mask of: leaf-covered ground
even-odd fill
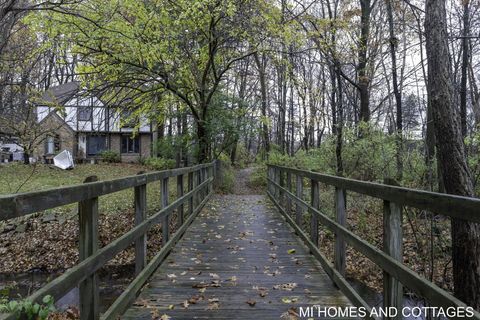
[[[427,212],[410,208],[404,208],[403,215],[403,248],[404,252],[403,263],[414,271],[448,291],[453,291],[451,255],[450,221],[439,216],[433,217]],[[351,192],[347,196],[347,226],[354,233],[378,248],[382,249],[383,237],[383,201]],[[378,292],[383,292],[383,271],[366,257],[347,244],[346,271],[347,277],[359,281]],[[319,230],[319,246],[324,254],[333,264],[334,258],[334,247],[335,237],[333,232],[320,225]],[[334,195],[333,188],[321,185],[320,198],[320,210],[335,220]],[[303,214],[303,230],[309,233],[310,214],[308,212]],[[308,183],[304,190],[304,199],[310,201],[310,188]],[[290,213],[294,217],[295,209]]]
[[[0,273],[22,273],[33,269],[49,272],[67,269],[78,262],[78,211],[76,203],[37,213],[25,219],[18,219],[0,223]],[[5,166],[0,166],[0,192],[5,194],[15,192],[21,185],[20,192],[39,190],[81,183],[87,176],[96,175],[101,180],[107,180],[136,174],[140,171],[147,171],[144,167],[133,164],[113,164],[79,165],[72,170],[64,171],[44,165],[30,166],[16,164]],[[130,229],[133,225],[133,188],[123,191],[103,196],[99,200],[100,219],[99,224],[101,246],[104,246]],[[147,188],[148,213],[151,214],[160,208],[160,188],[159,183],[150,183]],[[161,239],[160,227],[155,227],[149,231],[149,254],[153,255],[160,247]],[[108,263],[113,266],[129,264],[134,261],[133,249],[129,248],[121,253]],[[175,179],[171,179],[170,190],[171,199],[175,198],[176,190]],[[175,219],[171,219],[172,227],[175,223]]]

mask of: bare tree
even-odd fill
[[[453,79],[449,54],[445,0],[426,0],[425,31],[428,67],[428,92],[432,107],[437,149],[446,193],[472,197],[474,194],[472,181],[466,159],[459,118],[454,105],[454,98]],[[478,310],[480,306],[480,248],[480,228],[478,224],[460,219],[452,219],[452,245],[454,288],[455,296]]]

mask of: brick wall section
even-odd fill
[[[121,139],[119,134],[112,134],[110,137],[110,150],[117,152],[119,155],[121,152]]]
[[[46,139],[48,135],[58,135],[60,144],[60,151],[67,150],[71,152],[73,157],[77,156],[76,155],[76,136],[74,131],[70,129],[66,123],[60,118],[52,113],[43,120],[40,125],[44,128],[46,133],[38,140],[41,141],[37,145],[34,152],[35,157],[41,160],[45,154],[45,149]]]
[[[121,151],[121,134],[116,135],[112,135],[111,145],[111,149],[121,154],[121,162],[138,162],[140,157],[150,157],[151,153],[151,134],[139,134],[140,144],[140,154],[123,154],[119,151]],[[117,143],[118,140],[118,145]]]
[[[78,156],[86,157],[83,155],[77,155],[77,144],[75,132],[69,128],[67,124],[59,117],[51,113],[40,125],[45,126],[45,130],[59,135],[60,139],[60,151],[67,150],[71,152],[74,158]],[[150,157],[151,153],[151,134],[139,134],[140,142],[140,154],[121,154],[121,138],[122,134],[118,133],[110,134],[110,150],[120,153],[122,162],[138,162],[140,156],[145,157]],[[45,135],[35,149],[34,156],[41,160],[45,154],[46,135]]]
[[[141,134],[140,137],[140,149],[142,157],[150,157],[151,155],[151,145],[152,141],[151,136],[150,134]]]

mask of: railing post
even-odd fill
[[[302,199],[303,199],[303,177],[297,174],[296,177],[296,197]],[[296,214],[295,221],[297,225],[301,228],[302,228],[303,213],[303,209],[297,202],[296,205]]]
[[[162,179],[161,186],[161,207],[162,209],[168,206],[169,188],[168,189],[169,180],[169,179],[170,178],[166,177]],[[169,215],[165,215],[162,219],[162,239],[163,237],[162,245],[164,245],[168,242],[169,238]]]
[[[200,188],[196,193],[195,208],[199,206],[202,201],[201,199],[202,197],[202,191]],[[197,183],[195,187],[198,187],[202,182],[202,169],[198,169],[197,172]]]
[[[279,190],[277,185],[279,184],[279,170],[278,168],[274,168],[273,171],[273,182],[274,180],[275,184],[273,184],[274,189],[274,193],[275,199],[277,202],[279,199]]]
[[[183,196],[184,192],[184,176],[185,175],[181,174],[177,176],[177,198],[179,198]],[[177,214],[177,218],[178,226],[179,228],[182,224],[183,226],[184,218],[184,208],[183,201],[182,204],[178,207]]]
[[[188,173],[188,190],[190,193],[193,189],[194,179],[194,172],[192,171]],[[189,216],[193,214],[194,202],[194,195],[192,195],[189,199],[188,214]]]
[[[201,168],[199,171],[199,177],[200,177],[199,181],[199,185],[203,183],[205,180],[205,173],[204,168]],[[198,206],[202,202],[204,197],[205,189],[203,186],[202,188],[200,188],[199,193]]]
[[[80,261],[87,259],[91,255],[95,254],[98,249],[98,196],[87,200],[80,201],[78,205],[79,219],[79,255]],[[98,275],[93,273],[80,283],[79,289],[80,293],[80,316],[81,320],[94,320],[99,319],[99,302]],[[85,179],[84,183],[94,182],[98,180],[96,176],[90,176]]]
[[[207,195],[209,191],[209,187],[208,183],[205,187],[204,185],[202,196],[202,202],[204,199]],[[204,182],[207,181],[208,177],[208,168],[204,168],[202,169],[203,173],[203,177],[202,181]]]
[[[285,175],[283,170],[281,169],[279,169],[278,182],[280,186],[281,187],[285,187]],[[279,189],[279,198],[278,200],[280,205],[284,205],[285,201],[285,192],[280,187]]]
[[[223,173],[222,162],[218,159],[214,161],[212,167],[214,180],[213,184],[213,188],[216,189],[223,184]]]
[[[273,195],[272,186],[271,180],[273,179],[273,175],[272,170],[273,170],[271,166],[267,166],[267,189],[270,194]]]
[[[291,215],[292,207],[292,201],[290,195],[286,195],[286,213],[289,215]],[[286,175],[286,182],[287,190],[290,192],[292,192],[292,177],[290,172],[287,172]]]
[[[145,182],[145,184],[134,187],[134,197],[135,219],[135,225],[137,226],[143,222],[147,217],[146,207],[147,203],[147,194],[146,190],[147,186]],[[147,263],[147,256],[146,252],[147,248],[147,235],[146,233],[141,236],[135,241],[135,275],[137,275],[143,270]],[[140,172],[137,174],[142,174],[145,172]]]
[[[318,231],[318,218],[317,214],[312,211],[311,210],[310,231],[311,241],[316,245],[314,246],[318,246],[318,240],[319,236]],[[315,209],[319,209],[319,183],[316,181],[312,179],[311,182],[311,206]]]
[[[215,181],[218,179],[219,175],[221,172],[216,170],[216,166],[218,162],[221,162],[218,160],[216,160],[212,165],[210,169],[210,175],[213,179],[211,183],[211,188],[210,192],[213,193],[215,189]]]
[[[346,256],[346,248],[345,241],[342,236],[335,234],[335,267],[338,272],[343,276],[345,276]],[[336,218],[336,222],[343,226],[346,226],[346,205],[345,201],[346,197],[345,189],[335,188],[335,198]]]
[[[401,206],[395,203],[388,201],[384,201],[383,230],[383,251],[399,262],[403,262],[403,239],[402,214],[403,210]],[[399,281],[386,272],[383,272],[383,295],[384,307],[396,307],[399,311],[403,306],[403,286]],[[385,180],[385,184],[396,184],[393,180]],[[401,315],[400,315],[394,319],[401,319]]]

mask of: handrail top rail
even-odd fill
[[[396,186],[388,185],[375,182],[364,181],[324,174],[312,171],[271,164],[266,165],[278,169],[308,178],[343,189],[385,200],[394,202],[398,204],[409,206],[430,211],[447,216],[480,223],[480,199],[476,198],[447,194]]]
[[[0,195],[0,221],[3,221],[27,215],[36,212],[61,206],[104,195],[120,191],[148,183],[158,181],[165,178],[173,177],[213,166],[214,161],[209,163],[201,164],[195,166],[157,171],[123,177],[109,180],[105,180],[52,188],[43,190],[12,194]]]
[[[388,254],[382,251],[350,230],[343,224],[329,217],[318,208],[314,207],[301,198],[297,196],[274,180],[269,177],[267,181],[280,190],[284,195],[319,219],[323,226],[335,233],[338,239],[343,239],[354,249],[366,257],[376,265],[412,290],[417,294],[436,306],[440,306],[445,308],[452,307],[459,307],[464,308],[468,305],[437,285],[421,276],[407,266],[401,261],[396,260]],[[268,194],[281,213],[286,217],[287,222],[294,224],[294,229],[300,229],[281,205],[278,196],[268,191]],[[474,319],[480,319],[480,313],[474,311]],[[365,303],[364,299],[359,299],[355,303]],[[307,246],[315,246],[313,242],[307,243]],[[305,239],[303,232],[299,232],[299,235]],[[334,270],[332,265],[328,265],[327,268]],[[337,278],[332,281],[342,281]],[[354,288],[346,289],[349,290]]]

